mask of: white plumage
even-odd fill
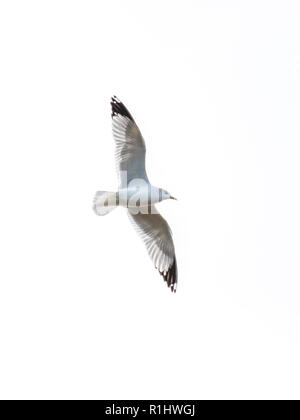
[[[113,135],[116,146],[115,154],[117,171],[119,180],[119,188],[116,193],[103,191],[97,192],[94,201],[94,211],[99,215],[105,215],[117,206],[126,207],[130,220],[145,244],[149,255],[154,264],[172,291],[176,292],[177,280],[177,264],[171,230],[165,219],[157,211],[155,204],[169,198],[174,199],[166,190],[152,186],[149,182],[145,167],[145,156],[146,150],[145,143],[140,131],[128,109],[114,96],[111,101],[112,111],[112,123]]]

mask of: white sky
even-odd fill
[[[1,1],[0,6],[0,181],[1,191],[0,222],[0,398],[17,398],[174,399],[299,398],[300,352],[300,236],[299,163],[300,141],[300,47],[299,2],[285,1],[113,1]],[[148,176],[154,185],[167,189],[180,200],[161,203],[159,208],[172,227],[177,253],[179,276],[178,292],[173,296],[153,267],[145,249],[122,208],[100,219],[92,213],[92,199],[96,190],[117,189],[109,100],[114,93],[124,102],[137,121],[146,141]]]

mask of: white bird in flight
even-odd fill
[[[176,292],[178,273],[174,245],[171,230],[167,222],[156,209],[155,204],[166,199],[175,199],[165,190],[152,186],[147,177],[145,166],[145,143],[140,131],[133,118],[123,103],[115,96],[111,98],[112,116],[112,129],[116,147],[115,154],[119,184],[118,192],[99,191],[95,194],[93,209],[97,215],[105,215],[118,206],[127,208],[129,218],[145,244],[149,255],[158,270],[173,292]]]

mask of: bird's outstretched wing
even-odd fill
[[[147,214],[137,213],[139,214],[134,214],[128,209],[128,214],[131,221],[144,242],[146,246],[148,253],[154,264],[172,291],[176,292],[178,274],[177,267],[174,244],[173,242],[171,230],[165,219],[160,214],[154,206],[152,206],[151,213]]]
[[[122,102],[120,102],[115,96],[111,98],[112,116],[112,123],[113,135],[116,145],[115,155],[120,188],[126,188],[131,181],[135,179],[140,179],[149,182],[146,172],[145,165],[145,151],[146,153],[145,143],[140,131],[133,118]]]

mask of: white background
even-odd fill
[[[299,185],[300,122],[300,7],[297,1],[113,1],[1,1],[0,6],[0,253],[0,398],[24,398],[167,399],[300,398],[300,260]],[[154,268],[142,243],[131,226],[124,210],[118,209],[103,218],[96,217],[92,211],[92,201],[95,190],[117,189],[109,101],[112,94],[119,96],[138,122],[147,144],[147,171],[152,183],[168,190],[180,200],[161,203],[159,208],[172,227],[177,253],[179,276],[178,292],[173,295]]]

